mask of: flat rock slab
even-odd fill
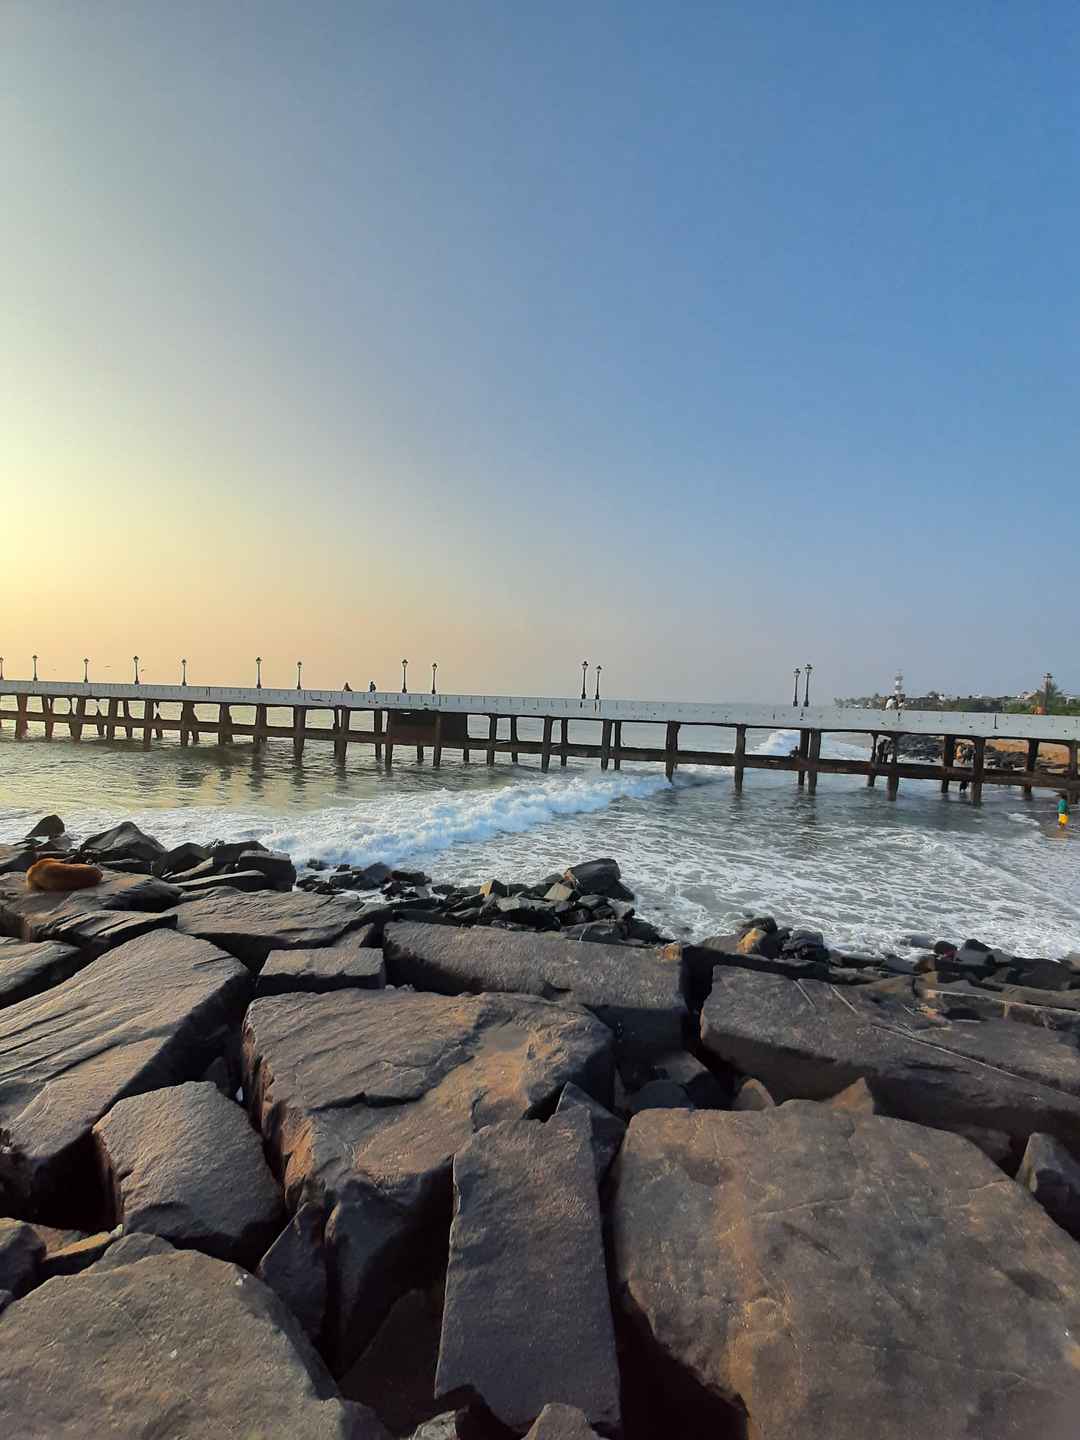
[[[97,1190],[91,1127],[119,1098],[200,1075],[220,1048],[227,1029],[238,1021],[251,989],[250,976],[236,960],[204,942],[166,931],[147,935],[111,951],[59,986],[0,1011],[0,1178],[0,1210],[48,1220],[56,1216],[92,1230],[98,1214],[84,1214]]]
[[[681,1048],[688,1011],[680,987],[680,967],[647,948],[578,943],[558,937],[478,928],[460,928],[413,922],[387,924],[383,937],[389,983],[450,994],[500,991],[533,995],[587,1007],[616,1033],[622,1053],[645,1059]]]
[[[178,932],[206,940],[229,952],[257,972],[272,951],[329,947],[365,924],[361,902],[341,896],[322,896],[299,892],[290,893],[266,892],[248,894],[229,889],[216,891],[183,902],[175,913]]]
[[[29,890],[22,875],[0,876],[0,932],[28,942],[57,941],[81,947],[95,956],[152,930],[175,927],[175,920],[166,910],[176,904],[180,892],[166,882],[152,877],[125,874],[106,870],[101,884],[81,891],[52,893]]]
[[[0,1411],[14,1427],[9,1434],[52,1440],[167,1435],[192,1440],[221,1440],[222,1436],[299,1437],[309,1440],[387,1440],[387,1433],[369,1412],[342,1400],[295,1318],[265,1285],[241,1269],[192,1251],[162,1249],[146,1253],[139,1236],[118,1241],[102,1261],[81,1274],[52,1280],[6,1310],[0,1320]]]
[[[1034,1130],[1052,1134],[1071,1147],[1080,1144],[1080,1100],[1072,1092],[1080,1074],[1080,1056],[1068,1035],[1004,1021],[928,1025],[893,997],[850,988],[840,993],[831,986],[808,980],[796,983],[770,974],[718,968],[702,1016],[702,1046],[714,1057],[763,1082],[778,1103],[791,1098],[828,1099],[862,1077],[887,1114],[944,1130],[978,1126],[1006,1133],[1020,1152]]]
[[[536,1419],[549,1401],[577,1406],[589,1420],[615,1429],[619,1422],[619,1378],[605,1268],[589,1118],[580,1106],[547,1121],[515,1120],[485,1128],[460,1150],[454,1160],[455,1203],[435,1396],[478,1397],[501,1423],[519,1432]]]
[[[125,1233],[140,1231],[156,1234],[178,1246],[198,1249],[213,1256],[253,1268],[286,1221],[281,1196],[264,1158],[261,1141],[243,1109],[208,1082],[188,1082],[119,1100],[93,1130],[113,1203],[112,1221],[123,1225]]]
[[[541,1412],[532,1428],[528,1432],[524,1440],[595,1440],[597,1433],[589,1425],[586,1417],[579,1408],[558,1404],[548,1404]]]
[[[275,951],[270,954],[258,977],[255,993],[260,996],[297,992],[323,993],[340,989],[382,989],[385,985],[385,969],[382,950],[360,942],[371,927],[365,927],[364,931],[359,931],[333,946],[310,949]]]
[[[92,957],[74,947],[56,942],[29,943],[13,939],[0,939],[0,1008],[39,993],[72,976]]]
[[[971,1144],[955,1136],[883,1117],[854,1117],[811,1102],[751,1113],[652,1111],[633,1119],[617,1165],[613,1225],[614,1287],[634,1340],[623,1372],[657,1379],[662,1407],[683,1409],[683,1434],[720,1433],[715,1406],[746,1412],[746,1431],[759,1440],[828,1435],[829,1440],[908,1440],[924,1434],[997,1440],[1036,1434],[1062,1440],[1073,1434],[1080,1397],[1080,1252],[1018,1187]]]
[[[507,1119],[533,1115],[552,1107],[564,1084],[573,1081],[589,1093],[610,1100],[613,1075],[612,1035],[589,1011],[525,996],[491,995],[452,997],[388,989],[276,996],[255,1000],[246,1013],[243,1040],[243,1088],[263,1133],[276,1173],[283,1176],[290,1210],[304,1201],[323,1202],[328,1212],[327,1260],[338,1311],[327,1316],[329,1340],[341,1369],[355,1359],[396,1297],[412,1286],[406,1267],[425,1230],[444,1244],[450,1210],[453,1155],[482,1127]]]

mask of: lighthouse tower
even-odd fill
[[[903,672],[898,670],[894,679],[894,697],[896,710],[902,709],[906,698],[904,690]]]

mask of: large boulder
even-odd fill
[[[586,1415],[576,1407],[559,1404],[549,1404],[543,1408],[524,1440],[594,1440],[598,1433],[589,1426]]]
[[[389,982],[449,994],[499,991],[526,994],[586,1006],[616,1033],[621,1053],[644,1060],[682,1047],[688,1011],[680,989],[679,967],[655,950],[595,944],[584,947],[564,938],[479,928],[465,928],[400,921],[386,926],[383,945]]]
[[[0,1218],[0,1291],[6,1291],[17,1299],[36,1283],[46,1250],[45,1242],[30,1225],[16,1219]]]
[[[45,942],[29,943],[10,938],[0,940],[0,1009],[27,998],[69,978],[92,958],[85,952],[57,942]]]
[[[98,1222],[92,1125],[121,1097],[199,1076],[222,1046],[227,1030],[238,1021],[251,989],[250,977],[238,962],[206,943],[168,931],[147,935],[109,952],[63,983],[0,1011],[0,1209],[49,1220],[53,1215],[92,1230]]]
[[[793,1102],[771,1110],[744,1113],[655,1111],[634,1118],[615,1169],[613,1256],[615,1297],[628,1326],[625,1373],[641,1409],[664,1415],[667,1433],[725,1433],[723,1423],[758,1440],[827,1435],[832,1440],[907,1440],[926,1433],[993,1440],[1038,1434],[1057,1440],[1073,1435],[1080,1396],[1080,1254],[1024,1192],[969,1143],[955,1136],[884,1117],[849,1115],[812,1102]]]
[[[591,1096],[587,1094],[571,1082],[564,1087],[556,1107],[556,1116],[578,1109],[583,1109],[589,1118],[591,1142],[597,1186],[601,1185],[607,1175],[625,1136],[626,1122],[612,1113]]]
[[[612,1087],[612,1035],[587,1011],[526,996],[491,995],[452,997],[387,990],[278,995],[253,1001],[246,1014],[243,1039],[244,1092],[260,1125],[276,1172],[284,1178],[288,1206],[318,1200],[329,1212],[326,1236],[333,1302],[327,1339],[341,1369],[355,1359],[396,1297],[417,1283],[412,1268],[425,1260],[424,1245],[444,1246],[450,1207],[452,1158],[479,1128],[502,1120],[545,1113],[568,1081],[607,1101]]]
[[[312,895],[304,892],[248,894],[231,889],[215,891],[184,902],[175,913],[179,932],[200,938],[223,948],[257,973],[272,951],[331,946],[366,923],[361,902],[346,897]]]
[[[113,1202],[112,1222],[122,1223],[126,1234],[138,1231],[153,1233],[180,1247],[195,1248],[213,1256],[253,1268],[281,1227],[285,1217],[280,1193],[266,1163],[259,1138],[243,1109],[208,1082],[190,1082],[122,1099],[95,1125],[93,1132]]]
[[[382,951],[365,942],[375,927],[367,926],[335,945],[313,949],[272,951],[258,977],[256,993],[261,996],[287,993],[291,991],[319,993],[348,988],[379,989],[385,987],[385,969]]]
[[[622,885],[620,867],[614,858],[602,858],[577,864],[567,869],[563,878],[565,883],[573,890],[585,895],[597,895],[627,900],[634,899],[633,893]]]
[[[589,1420],[616,1429],[619,1423],[619,1379],[605,1268],[589,1119],[581,1107],[541,1124],[531,1120],[513,1120],[485,1128],[458,1152],[453,1163],[455,1204],[435,1396],[477,1397],[497,1420],[518,1434],[537,1418],[549,1400],[580,1407]]]
[[[175,927],[175,917],[168,908],[176,904],[181,894],[173,885],[152,877],[105,871],[102,881],[94,887],[74,892],[39,892],[28,888],[22,875],[0,875],[0,932],[27,942],[54,941],[75,945],[99,955],[150,930]]]
[[[79,848],[80,855],[106,865],[128,861],[139,861],[151,864],[166,855],[166,847],[153,837],[148,835],[131,821],[124,821],[107,830],[86,838]]]
[[[828,1099],[863,1077],[887,1115],[958,1132],[974,1125],[1009,1135],[1019,1154],[1033,1130],[1045,1131],[1071,1145],[1080,1143],[1080,1053],[1067,1035],[1002,1021],[976,1023],[922,1020],[891,994],[850,987],[842,993],[829,985],[807,980],[795,983],[770,974],[718,968],[702,1016],[702,1046],[708,1054],[763,1082],[778,1103],[791,1098]]]
[[[7,1434],[51,1440],[167,1435],[192,1440],[219,1440],[226,1435],[313,1440],[390,1440],[386,1431],[370,1411],[342,1400],[318,1356],[290,1312],[264,1284],[243,1270],[193,1251],[173,1250],[162,1242],[135,1236],[118,1241],[101,1261],[81,1274],[52,1280],[6,1310],[0,1319],[0,1413],[9,1419]]]
[[[305,1204],[300,1206],[259,1262],[256,1273],[293,1311],[314,1343],[318,1344],[324,1324],[327,1295],[327,1276],[324,1243],[325,1214],[322,1205]]]
[[[1050,1136],[1035,1133],[1029,1140],[1016,1178],[1019,1183],[1027,1188],[1055,1222],[1075,1238],[1080,1238],[1080,1165],[1064,1146]]]

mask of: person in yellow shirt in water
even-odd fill
[[[1062,794],[1058,803],[1058,823],[1061,828],[1067,826],[1069,818],[1069,807],[1067,795]]]

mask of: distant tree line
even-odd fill
[[[1031,714],[1037,711],[1054,715],[1080,715],[1080,698],[1067,695],[1052,681],[1049,687],[1049,704],[1045,687],[1027,697],[974,695],[964,696],[945,696],[933,691],[921,696],[907,695],[904,699],[904,709],[911,711],[962,711],[986,713]],[[883,710],[893,695],[876,693],[869,696],[834,699],[837,705]]]

